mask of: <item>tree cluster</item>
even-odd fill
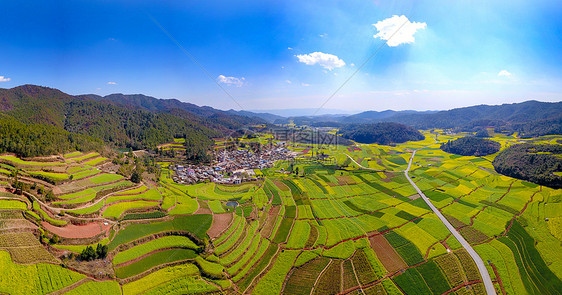
[[[530,144],[526,143],[511,146],[499,153],[494,160],[493,164],[497,172],[512,177],[555,188],[562,188],[562,177],[554,174],[554,172],[562,172],[562,158],[559,157],[562,153],[562,146],[554,144]]]
[[[106,245],[97,244],[96,248],[95,250],[92,246],[88,246],[79,254],[78,258],[83,261],[89,261],[99,259],[103,259],[107,257],[108,250],[108,246]]]
[[[444,144],[439,147],[444,151],[450,153],[466,156],[484,156],[489,155],[495,153],[499,151],[501,147],[500,143],[487,139],[471,136],[467,136],[451,141],[450,140]]]

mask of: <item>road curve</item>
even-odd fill
[[[486,291],[488,295],[496,294],[496,291],[493,285],[491,278],[485,265],[481,258],[470,245],[431,202],[423,193],[411,179],[408,174],[416,152],[417,150],[413,152],[411,157],[407,169],[403,172],[411,185],[415,188],[418,193],[432,210],[467,251],[474,261],[475,262],[482,277],[482,280],[485,286]]]

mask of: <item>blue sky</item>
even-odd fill
[[[2,1],[0,40],[0,88],[9,88],[24,84],[35,84],[57,88],[71,94],[141,93],[161,98],[170,98],[225,109],[244,109],[248,110],[271,109],[318,108],[327,101],[325,108],[351,111],[396,109],[435,110],[481,104],[499,104],[529,100],[560,101],[562,96],[562,3],[558,1],[328,1],[263,1]],[[195,62],[157,26],[156,22],[194,58]],[[220,87],[236,99],[236,104]],[[343,85],[334,97],[327,99]]]

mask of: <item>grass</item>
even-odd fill
[[[180,248],[191,249],[195,250],[199,247],[194,243],[187,237],[181,236],[166,236],[141,244],[137,245],[124,251],[118,253],[114,256],[113,261],[114,264],[120,264],[157,250],[167,248]]]
[[[186,260],[191,259],[195,259],[197,255],[194,250],[188,249],[172,249],[164,251],[157,252],[129,265],[121,267],[115,269],[116,276],[119,278],[125,278],[133,276],[139,274],[152,268],[159,265],[176,261]]]
[[[212,215],[200,214],[199,215],[183,216],[179,216],[170,221],[163,221],[144,224],[130,224],[125,229],[118,231],[114,238],[108,246],[110,251],[119,245],[133,241],[145,236],[165,231],[173,231],[180,230],[187,231],[202,239],[206,237],[206,233],[210,226],[212,221]]]
[[[49,179],[50,181],[57,182],[69,179],[70,175],[65,173],[46,172],[44,171],[27,171],[30,175],[43,178],[45,179]]]

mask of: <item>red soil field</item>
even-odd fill
[[[107,232],[111,226],[110,224],[106,225],[101,222],[94,222],[84,225],[76,225],[70,224],[63,227],[59,227],[52,225],[47,222],[43,221],[42,224],[44,228],[57,235],[61,237],[68,238],[88,238],[93,237],[103,232]]]
[[[383,235],[375,235],[369,239],[370,241],[371,247],[374,251],[381,262],[388,272],[393,272],[407,267],[407,265],[402,259],[396,252],[394,248],[390,245]]]
[[[211,226],[207,233],[211,239],[213,239],[219,237],[228,227],[233,217],[233,213],[224,213],[220,214],[214,214],[213,217],[213,221]]]

